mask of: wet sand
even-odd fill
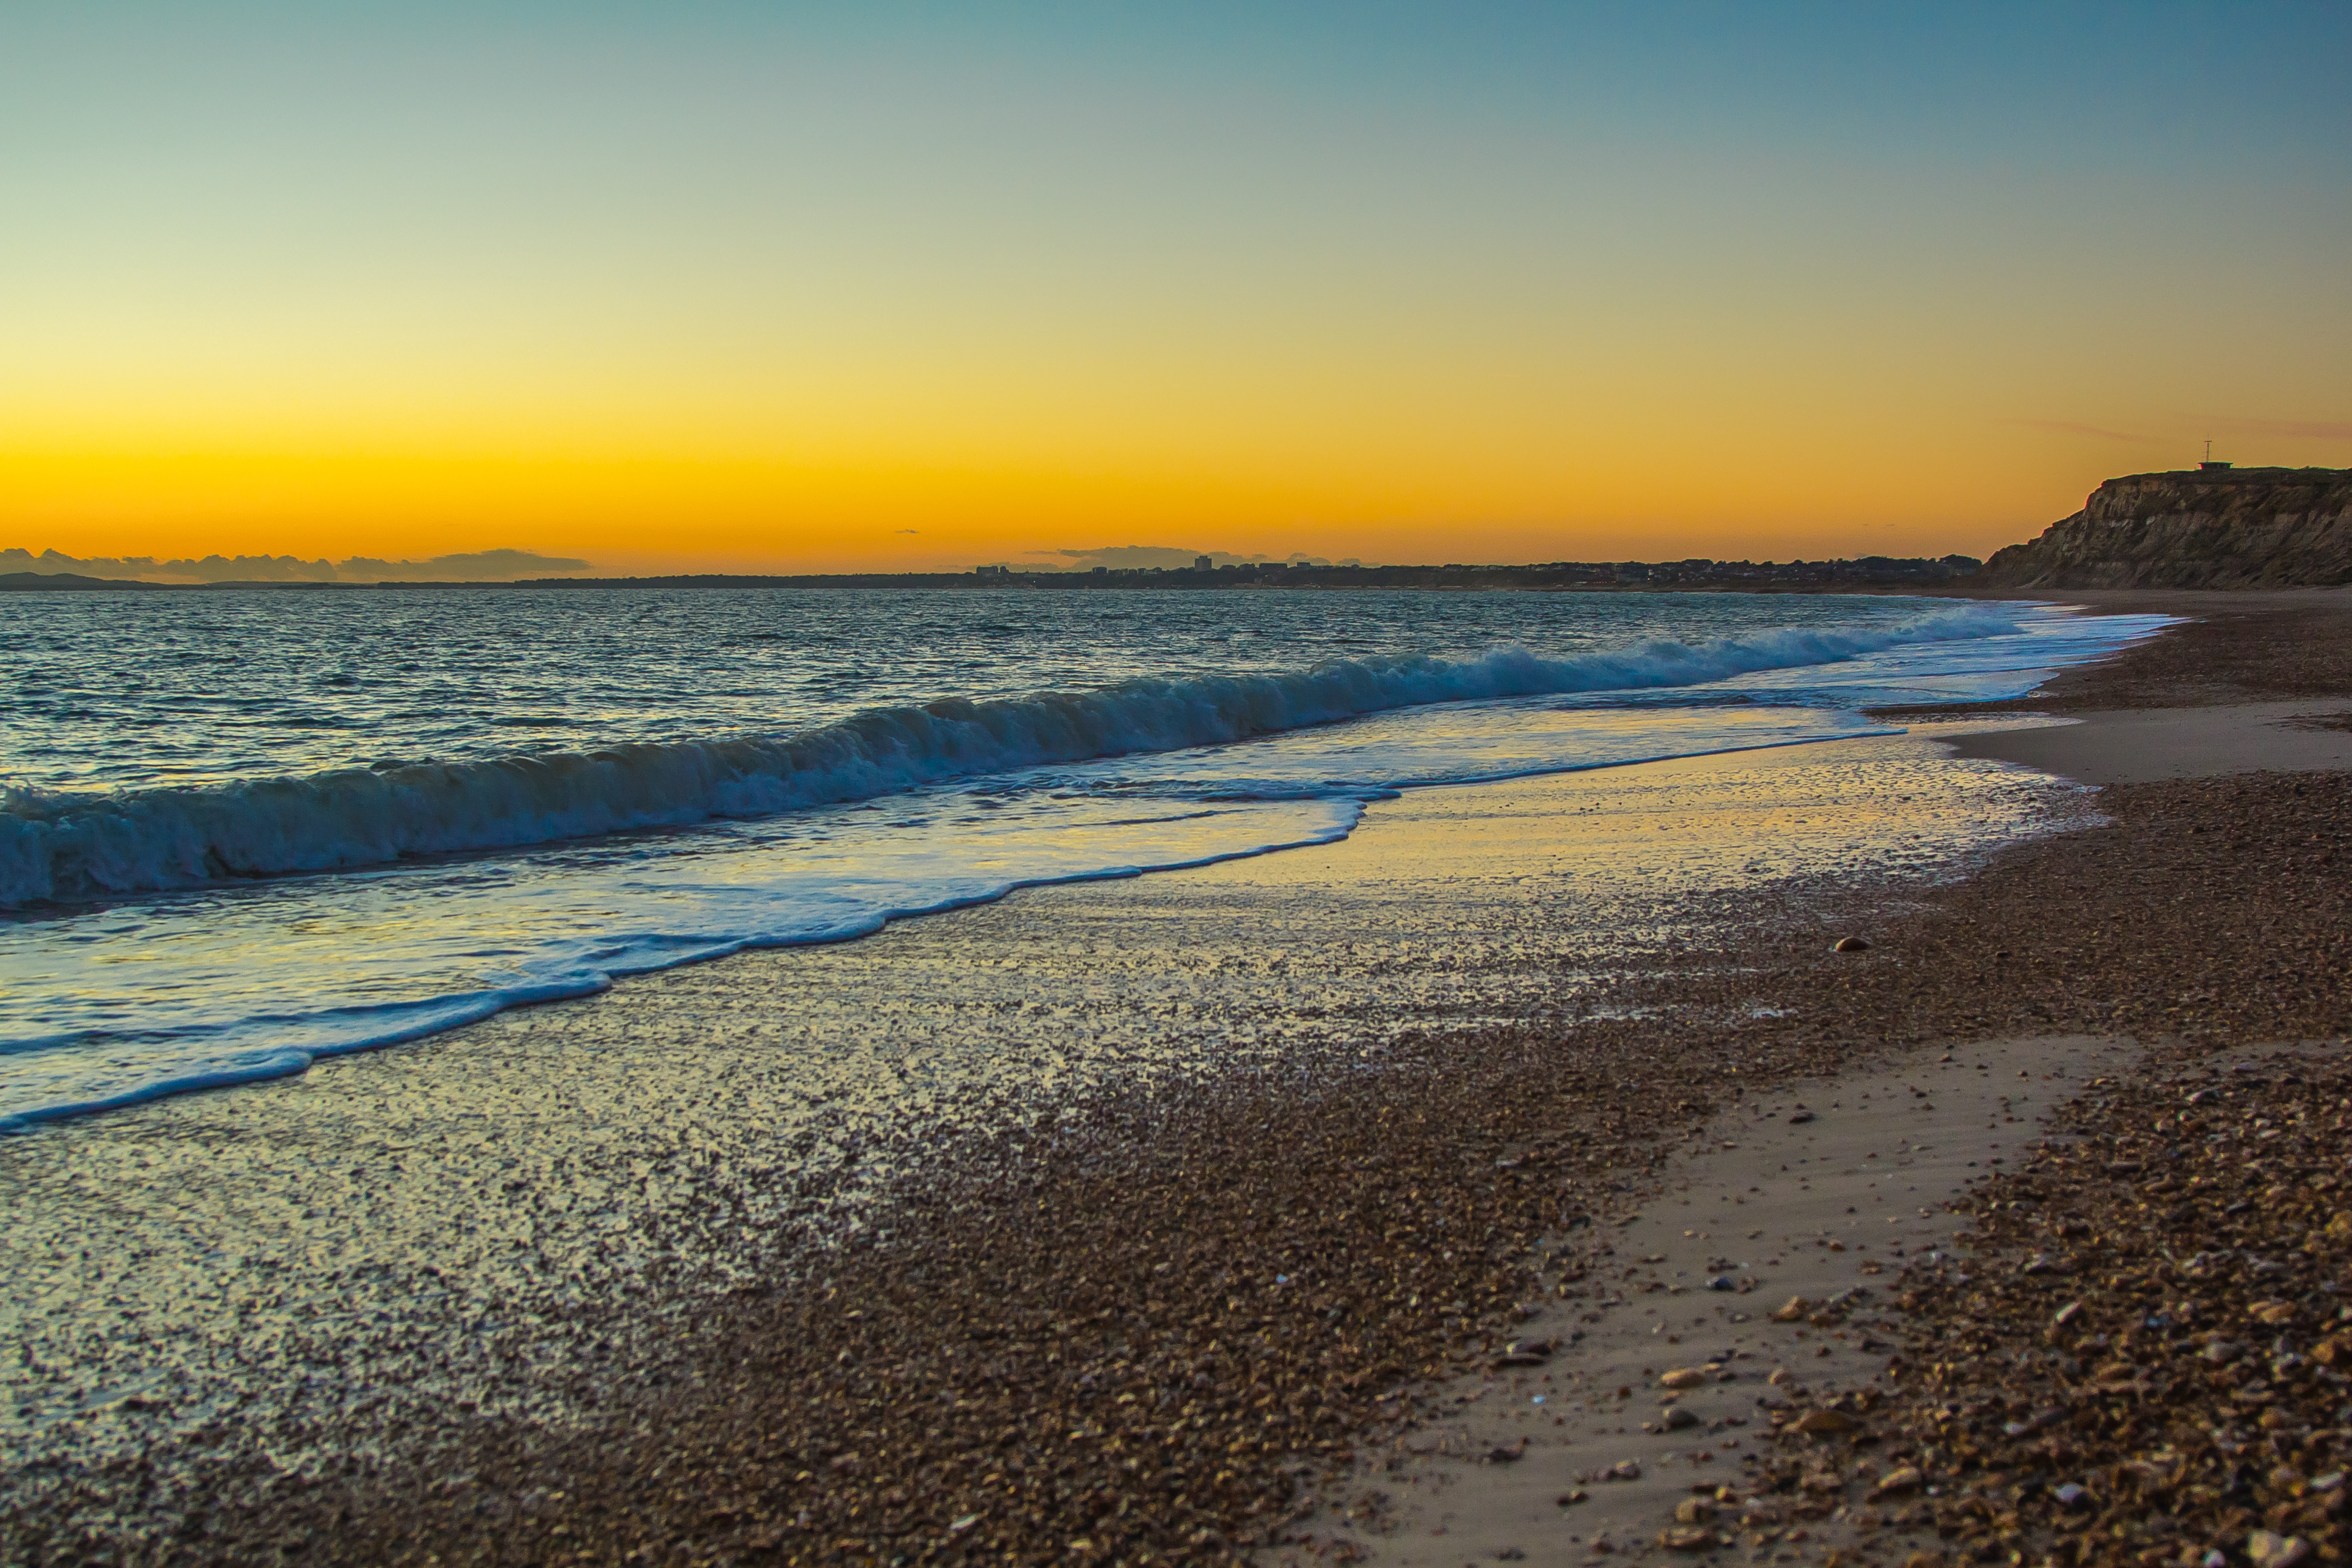
[[[2061,824],[2080,808],[2074,792],[1943,760],[1924,740],[1855,741],[1410,795],[1344,843],[1128,881],[1040,889],[839,946],[757,953],[631,980],[600,997],[514,1012],[415,1047],[321,1062],[299,1079],[160,1103],[0,1142],[0,1185],[13,1216],[0,1313],[23,1355],[5,1367],[11,1435],[45,1476],[91,1464],[133,1467],[194,1498],[227,1461],[316,1471],[356,1452],[376,1463],[418,1443],[461,1447],[487,1428],[577,1432],[707,1375],[690,1347],[714,1302],[809,1281],[842,1247],[891,1242],[908,1195],[1017,1170],[1094,1105],[1178,1107],[1228,1084],[1419,1069],[1430,1032],[1574,1023],[1662,948],[1702,940],[1692,913],[1707,896],[1811,879],[1921,886],[2034,824]]]
[[[1347,845],[1127,884],[1045,890],[836,949],[730,959],[269,1085],[57,1128],[0,1148],[9,1212],[16,1466],[0,1522],[10,1556],[62,1561],[75,1541],[183,1561],[1205,1561],[1333,1531],[1324,1489],[1419,1426],[1430,1390],[1484,1365],[1555,1283],[1542,1267],[1591,1218],[1621,1214],[1671,1170],[1684,1135],[1742,1098],[1889,1060],[1924,1042],[2074,1035],[2240,1041],[2339,1031],[2345,1014],[2341,863],[2309,847],[2341,807],[2321,778],[2123,785],[2097,798],[2112,825],[2008,852],[1957,884],[1987,830],[2080,810],[2080,795],[1988,763],[1942,763],[1916,737],[1412,796]],[[1829,955],[1829,935],[1868,929],[1868,954]]]

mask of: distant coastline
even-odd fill
[[[1658,592],[1662,591],[1806,592],[1949,587],[1974,574],[1983,563],[1971,556],[1949,555],[1939,558],[1865,557],[1847,560],[1780,563],[1725,562],[1695,558],[1676,562],[1359,566],[1321,566],[1268,563],[1202,568],[1103,568],[1087,572],[1060,571],[810,574],[686,574],[633,577],[547,577],[502,581],[386,581],[369,583],[257,581],[176,584],[27,573],[0,574],[0,591],[109,591],[213,592],[224,589],[352,593],[383,590],[774,589],[1018,591],[1157,590],[1377,589]]]
[[[2003,592],[2104,588],[2271,588],[2352,584],[2352,469],[2237,468],[2210,462],[2198,469],[2133,475],[2105,480],[2076,513],[1990,557],[1865,557],[1783,563],[1710,560],[1371,566],[1265,561],[1189,565],[1029,569],[992,563],[958,572],[769,574],[704,574],[614,577],[581,574],[495,577],[487,573],[536,563],[585,569],[589,563],[506,549],[397,563],[357,556],[341,565],[287,557],[217,557],[168,563],[218,574],[251,562],[280,575],[164,582],[63,570],[0,572],[0,592],[212,591],[221,589],[357,592],[384,589],[721,589],[1026,591],[1153,590],[1400,590],[1573,592]],[[0,564],[44,559],[63,566],[71,557],[0,551]],[[425,567],[432,574],[408,578],[374,574],[398,567]],[[72,565],[138,567],[142,563],[93,561]]]

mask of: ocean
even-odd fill
[[[1121,877],[1327,842],[1356,830],[1368,805],[1410,790],[1879,733],[1864,707],[2006,699],[2160,628],[2163,616],[2082,616],[2057,606],[1867,596],[1266,592],[911,592],[590,589],[6,595],[0,613],[0,1131],[194,1089],[297,1074],[320,1057],[418,1039],[520,1004],[596,992],[617,977],[763,947],[838,942],[1036,884]]]

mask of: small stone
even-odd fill
[[[1832,946],[1832,952],[1839,953],[1846,953],[1868,951],[1872,945],[1868,941],[1857,936],[1848,936],[1839,939]]]
[[[1784,1323],[1801,1321],[1810,1309],[1811,1303],[1803,1297],[1792,1297],[1788,1302],[1769,1314],[1771,1321]]]
[[[1789,1116],[1787,1120],[1790,1124],[1804,1124],[1816,1121],[1815,1113],[1810,1110],[1801,1110]]]
[[[1657,1539],[1658,1544],[1671,1551],[1685,1552],[1698,1552],[1709,1550],[1717,1543],[1714,1532],[1704,1526],[1674,1526],[1661,1532]]]
[[[1696,1368],[1679,1368],[1667,1371],[1658,1380],[1661,1386],[1668,1389],[1680,1390],[1701,1386],[1707,1381],[1706,1372]]]
[[[1663,1425],[1665,1430],[1672,1431],[1683,1430],[1699,1424],[1699,1418],[1688,1409],[1677,1406],[1667,1411],[1663,1419]]]
[[[1559,1495],[1556,1500],[1556,1505],[1564,1508],[1579,1505],[1589,1500],[1589,1492],[1580,1489]]]
[[[1903,1568],[1945,1568],[1945,1560],[1941,1553],[1923,1550],[1913,1552],[1904,1562]]]
[[[2267,1531],[2255,1531],[2249,1535],[2244,1548],[2247,1558],[2257,1568],[2294,1568],[2311,1555],[2310,1544],[2299,1537],[2283,1537]]]
[[[2055,1500],[2062,1507],[2071,1510],[2081,1505],[2087,1496],[2086,1489],[2076,1483],[2070,1482],[2058,1487],[2053,1494]]]
[[[1613,1481],[1630,1481],[1639,1479],[1643,1472],[1638,1462],[1628,1460],[1617,1463],[1605,1472],[1602,1479]]]
[[[1857,1425],[1853,1418],[1837,1410],[1822,1408],[1807,1412],[1793,1424],[1793,1429],[1805,1435],[1819,1436],[1837,1435],[1853,1430]]]
[[[1875,1498],[1897,1495],[1916,1489],[1923,1484],[1922,1473],[1916,1468],[1906,1466],[1890,1472],[1880,1480],[1873,1489],[1872,1496]]]
[[[1693,1497],[1685,1500],[1676,1505],[1674,1516],[1676,1522],[1683,1524],[1703,1524],[1712,1521],[1716,1515],[1715,1504],[1706,1499]]]

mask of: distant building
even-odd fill
[[[2200,471],[2225,471],[2233,468],[2231,461],[2207,459],[2200,462]]]
[[[985,564],[974,567],[974,574],[980,576],[1005,576],[1009,574],[1009,567],[1004,564]]]
[[[1193,563],[1194,569],[1203,571],[1212,570],[1213,565],[1212,559],[1207,553],[1197,556]]]

